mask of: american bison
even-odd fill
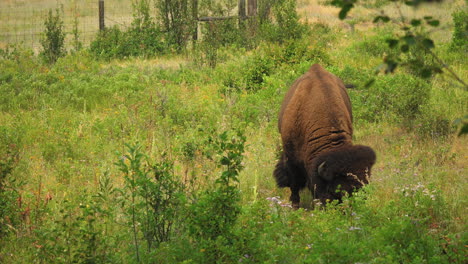
[[[280,110],[279,119],[279,131],[281,135],[283,151],[274,171],[274,176],[279,187],[289,187],[291,191],[290,199],[294,208],[298,208],[300,200],[299,191],[307,186],[312,193],[313,197],[324,203],[328,200],[340,200],[346,191],[349,195],[354,190],[359,188],[368,183],[371,169],[376,159],[376,155],[370,147],[352,144],[352,118],[351,103],[344,84],[339,78],[328,72],[320,65],[314,64],[308,71],[294,82],[285,97]]]

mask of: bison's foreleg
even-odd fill
[[[291,183],[290,187],[291,193],[290,199],[293,208],[298,209],[299,207],[300,202],[300,198],[299,191],[306,187],[306,172],[302,165],[300,165],[289,163],[288,166],[290,170],[291,174]]]
[[[300,197],[299,192],[301,188],[299,186],[295,185],[290,187],[291,191],[291,193],[290,200],[294,209],[298,209],[299,207],[300,201]]]

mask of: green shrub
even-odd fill
[[[248,58],[246,62],[245,69],[243,75],[245,79],[245,90],[253,92],[261,88],[266,76],[270,75],[275,67],[274,62],[270,57],[265,55],[261,53],[258,53]]]
[[[116,248],[114,237],[119,237],[119,235],[111,232],[109,211],[104,209],[99,196],[92,196],[85,191],[77,197],[78,205],[66,199],[59,204],[55,204],[60,208],[53,217],[46,219],[46,223],[35,231],[37,240],[35,244],[37,248],[35,257],[43,262],[56,263],[106,263],[115,262],[116,258],[111,252],[111,248]]]
[[[382,119],[393,120],[406,124],[410,124],[420,112],[421,105],[424,105],[429,100],[431,86],[426,82],[421,79],[405,74],[396,74],[392,75],[379,76],[376,80],[375,83],[365,90],[357,92],[351,92],[351,97],[353,101],[353,112],[357,120],[377,121]]]
[[[454,26],[451,44],[452,48],[457,49],[461,49],[465,54],[468,50],[468,12],[465,10],[460,10],[458,11],[453,13],[452,15]]]
[[[269,0],[261,4],[260,12],[261,16],[259,29],[260,33],[260,38],[268,41],[281,43],[288,40],[295,39],[299,39],[307,32],[307,27],[299,22],[299,16],[296,10],[296,0],[287,0],[273,1]]]
[[[138,57],[136,56],[151,57],[160,54],[164,51],[164,45],[162,40],[160,31],[155,27],[140,28],[136,27],[132,27],[127,31],[123,32],[116,26],[115,26],[99,32],[96,39],[90,44],[90,52],[99,58],[108,59],[118,58],[121,59],[129,57]]]
[[[366,84],[371,80],[374,76],[371,70],[367,69],[358,69],[347,64],[344,68],[340,68],[332,66],[328,67],[327,69],[338,77],[347,85],[353,85],[355,90],[348,90],[348,93],[352,93],[356,92],[359,93],[359,90],[365,89]]]
[[[230,45],[234,45],[241,42],[240,30],[237,25],[236,20],[231,19],[229,20],[208,22],[202,25],[203,38],[198,48],[201,52],[203,57],[202,58],[201,64],[206,64],[211,67],[214,68],[218,63],[223,61],[219,54],[219,50],[225,47]]]
[[[0,126],[0,238],[3,238],[8,233],[15,231],[16,228],[19,228],[20,215],[19,214],[19,206],[16,206],[19,196],[18,192],[19,182],[12,174],[19,161],[20,155],[21,142],[20,131],[13,131],[13,129],[4,126]]]
[[[124,33],[116,26],[104,29],[98,33],[96,39],[90,43],[90,52],[96,56],[102,58],[109,59],[118,57],[122,56],[123,57],[128,56],[128,53],[124,53],[126,49],[121,47],[124,45]]]
[[[41,40],[41,44],[43,49],[40,54],[44,59],[48,63],[55,63],[58,59],[66,54],[65,45],[64,47],[65,33],[63,27],[64,27],[62,18],[60,14],[59,9],[56,9],[56,13],[54,17],[52,10],[49,10],[48,16],[44,22],[45,30],[44,35]]]
[[[173,162],[169,160],[164,153],[162,156],[163,161],[153,165],[149,165],[148,157],[141,151],[141,147],[137,145],[133,146],[127,145],[128,153],[122,156],[116,164],[124,175],[127,193],[130,196],[125,199],[131,201],[125,211],[129,220],[129,226],[132,226],[132,231],[136,257],[140,260],[140,250],[141,244],[139,235],[141,232],[145,240],[148,252],[158,247],[161,243],[169,240],[173,234],[173,230],[176,221],[180,214],[180,206],[184,198],[181,184],[175,179],[173,171]]]
[[[352,54],[358,56],[362,56],[362,53],[372,57],[382,57],[385,55],[390,56],[388,55],[396,54],[394,50],[390,48],[386,41],[391,35],[384,32],[377,32],[376,36],[365,37],[364,40],[355,42],[350,46],[348,48]]]
[[[225,132],[214,138],[210,138],[208,141],[213,149],[207,152],[208,158],[216,158],[219,166],[225,169],[216,180],[214,188],[203,192],[201,194],[189,208],[188,227],[189,234],[196,242],[197,247],[200,251],[199,262],[210,263],[232,261],[239,257],[239,253],[232,249],[232,242],[236,239],[233,230],[238,217],[241,211],[240,200],[240,194],[238,185],[239,181],[238,177],[239,173],[243,168],[242,163],[246,138],[242,132],[232,133]]]
[[[128,57],[136,57],[140,56],[145,57],[151,57],[163,53],[166,46],[164,42],[162,33],[149,14],[149,1],[141,0],[133,3],[133,7],[134,11],[132,24],[126,31],[122,31],[116,26],[104,29],[98,33],[96,38],[90,45],[90,52],[99,58],[108,59],[116,58],[121,59]]]
[[[261,46],[262,51],[269,57],[274,60],[276,68],[280,68],[282,63],[288,66],[296,65],[300,63],[308,62],[311,65],[315,63],[319,63],[324,66],[331,64],[331,59],[325,50],[325,49],[319,46],[315,46],[311,44],[311,40],[308,38],[301,38],[303,39],[291,40],[286,41],[281,45],[275,45]]]
[[[169,45],[170,46],[174,47],[177,52],[182,51],[185,47],[188,41],[190,34],[197,29],[189,25],[197,25],[194,22],[194,18],[191,17],[191,12],[190,8],[189,1],[185,0],[155,0],[155,6],[158,10],[158,16],[161,20],[163,28],[166,33],[166,37]],[[141,0],[141,2],[146,2],[145,0]]]
[[[336,40],[340,38],[340,34],[336,31],[338,30],[332,28],[326,24],[322,23],[314,23],[310,25],[311,28],[308,34],[305,34],[306,38],[309,35],[310,41],[315,44],[313,45],[320,48],[326,48],[333,44]]]

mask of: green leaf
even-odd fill
[[[393,73],[397,67],[398,66],[398,62],[397,64],[396,62],[392,60],[388,60],[386,63],[386,67],[385,72],[386,74],[391,73]]]
[[[412,19],[411,21],[411,25],[415,27],[418,26],[422,25],[421,24],[421,20],[419,19]]]
[[[409,45],[405,44],[401,46],[401,50],[403,53],[407,53],[409,50]]]
[[[420,74],[422,78],[426,79],[431,77],[432,75],[432,70],[429,68],[424,68],[423,70],[422,68],[421,74]]]
[[[423,39],[422,44],[425,48],[431,49],[435,47],[433,40],[428,38],[424,38],[426,39]]]
[[[374,18],[373,23],[377,23],[381,20],[382,22],[386,23],[390,21],[390,18],[387,16],[378,16]]]
[[[414,45],[416,42],[416,40],[414,36],[412,35],[407,35],[401,38],[408,44],[406,45]]]
[[[375,78],[373,78],[369,80],[365,83],[364,87],[367,88],[371,87],[375,82]]]
[[[399,41],[396,39],[386,39],[386,41],[390,48],[395,48],[398,44]]]
[[[460,133],[459,131],[458,136],[462,136],[463,135],[468,134],[468,123],[465,123],[460,130]]]
[[[428,24],[434,27],[436,27],[440,25],[440,21],[438,20],[428,20],[427,23]]]
[[[344,4],[344,5],[340,11],[339,14],[339,19],[342,20],[346,18],[347,14],[354,6],[353,4]]]

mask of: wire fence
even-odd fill
[[[76,36],[78,41],[87,46],[95,38],[99,28],[99,0],[0,0],[0,48],[4,48],[10,45],[20,45],[27,48],[31,48],[34,52],[38,53],[41,47],[40,41],[45,31],[44,23],[50,9],[55,13],[58,8],[64,23],[64,31],[66,35],[65,43],[66,49],[71,49]],[[114,25],[118,25],[125,28],[130,25],[132,18],[132,0],[105,0],[105,23],[106,27],[110,27]],[[75,36],[74,31],[78,32]]]

